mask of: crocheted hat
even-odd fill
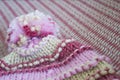
[[[110,64],[110,60],[106,56],[98,54],[91,46],[86,45],[82,44],[77,41],[73,39],[60,39],[58,38],[59,32],[59,27],[53,20],[49,15],[46,15],[38,11],[33,12],[16,18],[12,21],[8,29],[8,33],[7,40],[9,48],[9,54],[4,57],[0,59],[0,80],[118,80],[120,79],[115,76],[115,71]]]

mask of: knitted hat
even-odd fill
[[[115,71],[110,64],[110,60],[106,56],[98,54],[91,46],[86,45],[82,44],[77,41],[73,39],[59,39],[57,35],[59,35],[59,26],[55,23],[51,17],[42,13],[38,11],[33,12],[16,18],[12,21],[8,29],[8,35],[7,40],[9,47],[9,54],[4,57],[0,59],[0,80],[119,80],[119,78],[115,76]]]

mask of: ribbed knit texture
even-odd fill
[[[81,44],[76,41],[72,39],[70,39],[60,40],[52,36],[48,36],[42,39],[43,42],[46,42],[45,47],[39,48],[40,44],[37,49],[37,47],[33,48],[38,50],[42,49],[42,52],[34,51],[34,55],[33,53],[32,56],[20,57],[20,54],[17,53],[13,51],[6,56],[0,60],[0,69],[1,67],[0,78],[2,80],[24,80],[38,80],[42,78],[42,80],[72,80],[85,80],[98,79],[104,76],[106,76],[110,74],[110,78],[108,78],[112,80],[118,78],[114,78],[115,72],[115,71],[111,65],[109,64],[110,62],[109,58],[99,54],[95,51],[89,46]],[[44,53],[48,50],[48,46],[51,47],[53,47],[53,51],[51,51],[51,54],[48,54],[43,57],[44,56],[40,55],[43,51]],[[60,43],[57,43],[55,48],[52,41],[57,42],[57,41]],[[37,54],[38,56],[35,55]],[[52,50],[51,48],[50,50]],[[39,78],[38,76],[39,74]]]
[[[120,46],[119,45],[120,25],[120,21],[119,17],[120,17],[119,13],[120,13],[119,9],[120,7],[119,5],[120,1],[116,0],[92,0],[85,1],[83,0],[64,0],[66,1],[58,0],[51,0],[53,1],[46,0],[45,2],[43,1],[0,1],[0,26],[3,26],[1,27],[0,28],[0,48],[1,58],[7,54],[8,54],[7,50],[7,45],[5,42],[6,30],[9,23],[12,19],[19,15],[27,13],[37,9],[43,12],[50,14],[60,26],[60,27],[62,35],[58,37],[71,38],[71,37],[77,39],[79,42],[89,44],[93,46],[100,54],[103,54],[111,58],[112,62],[111,62],[119,75],[120,73],[120,58],[119,51]],[[72,77],[77,80],[79,80],[79,75],[77,78],[76,76],[78,75]],[[107,78],[108,77],[104,77],[100,80],[104,80],[103,78]],[[4,80],[4,78],[0,79],[3,80]],[[112,77],[114,76],[109,75]],[[72,78],[69,79],[73,80]]]

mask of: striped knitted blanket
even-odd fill
[[[74,38],[83,43],[91,45],[101,54],[103,54],[111,58],[113,66],[117,71],[118,74],[120,74],[120,1],[118,0],[50,0],[52,1],[46,0],[33,0],[35,1],[29,0],[14,0],[16,1],[10,0],[1,0],[0,3],[0,57],[2,57],[6,55],[7,53],[7,46],[5,42],[6,32],[6,30],[11,20],[17,16],[31,12],[37,9],[38,10],[42,12],[50,14],[60,26],[60,30],[62,35],[60,37],[70,38]]]

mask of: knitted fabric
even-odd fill
[[[10,48],[9,54],[4,57],[0,59],[0,80],[98,80],[120,80],[115,75],[115,71],[110,64],[110,59],[105,56],[99,54],[90,46],[82,44],[77,41],[73,39],[60,39],[57,37],[58,33],[58,25],[49,17],[37,11],[34,12],[26,15],[24,15],[16,18],[11,24],[8,30],[8,39],[7,37],[8,44]],[[18,19],[19,21],[17,22]]]

